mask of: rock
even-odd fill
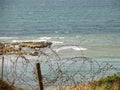
[[[34,51],[34,52],[29,53],[29,55],[36,56],[40,53]]]
[[[6,46],[4,44],[0,42],[0,55],[4,54],[3,53],[3,48]]]
[[[50,47],[52,43],[50,42],[3,42],[5,43],[1,42],[0,43],[0,55],[7,54],[7,55],[12,54],[20,54],[29,55],[27,54],[34,56],[38,55],[38,52],[35,51],[36,47],[37,49],[41,48]],[[23,51],[23,49],[24,47],[29,49],[29,52],[25,51]],[[30,52],[31,49],[33,51],[34,48],[34,52]]]

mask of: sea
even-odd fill
[[[43,41],[48,42],[52,42],[52,49],[56,51],[59,55],[61,57],[67,58],[70,57],[81,57],[81,56],[93,58],[99,61],[106,61],[114,65],[118,70],[119,72],[120,66],[120,13],[120,1],[118,0],[0,0],[0,41],[8,41],[13,42],[20,41],[24,41],[29,42],[27,41],[39,42]]]

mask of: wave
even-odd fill
[[[37,41],[43,41],[48,42],[46,41],[51,42],[52,42],[54,46],[55,45],[61,44],[65,43],[61,41],[58,41],[66,38],[64,37],[39,37],[38,40],[34,40]]]
[[[51,42],[53,46],[55,45],[59,45],[63,44],[63,42],[57,41],[53,41],[41,40],[12,40],[12,42]]]
[[[88,50],[86,49],[88,48],[84,48],[75,46],[63,46],[65,47],[61,47],[55,50],[57,52],[58,52],[63,50],[72,49],[76,51]]]
[[[44,40],[49,40],[53,37],[41,37],[37,39]]]
[[[49,41],[53,43],[53,45],[59,45],[64,43],[65,42],[57,41]]]
[[[37,38],[40,40],[44,40],[57,39],[64,39],[66,37],[41,37]]]
[[[12,42],[48,42],[46,41],[53,43],[53,45],[62,44],[64,43],[60,41],[54,41],[42,40],[12,40]]]
[[[15,41],[15,39],[11,41],[14,42],[51,42],[53,46],[54,45],[60,45],[64,43],[63,40],[64,39],[66,38],[64,37],[41,37],[31,40],[27,39],[29,40],[20,40],[16,39]]]
[[[5,40],[15,39],[19,39],[16,37],[0,37],[0,39]]]
[[[12,42],[47,42],[47,40],[12,40]]]

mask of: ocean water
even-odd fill
[[[52,48],[57,52],[59,56],[63,58],[74,57],[86,56],[87,57],[93,58],[99,62],[107,62],[116,67],[119,72],[120,54],[120,1],[118,0],[0,0],[0,41],[13,41],[11,42],[20,41],[49,41],[53,43]],[[78,69],[76,65],[75,65],[77,69],[76,70]],[[115,73],[117,72],[113,72],[111,73]],[[42,70],[45,71],[47,70]]]
[[[43,36],[62,36],[71,35],[90,34],[107,34],[120,33],[120,16],[119,18],[120,12],[120,1],[118,0],[101,0],[103,1],[95,0],[50,0],[52,1],[46,0],[42,1],[42,0],[15,0],[10,0],[12,1],[6,0],[1,0],[0,3],[0,37],[10,37],[10,39],[14,39],[11,37],[25,39],[30,37],[35,38]]]
[[[118,0],[100,0],[102,1],[96,0],[43,0],[0,0],[0,41],[49,41],[53,43],[52,48],[58,52],[61,56],[81,56],[81,49],[84,53],[84,55],[92,57],[113,57],[118,58],[120,57],[119,52],[120,54],[120,1]],[[66,54],[61,54],[66,51]]]

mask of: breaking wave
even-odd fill
[[[76,51],[88,50],[86,49],[88,48],[84,48],[75,46],[63,46],[65,47],[61,47],[55,50],[57,52],[64,50],[72,49]]]

